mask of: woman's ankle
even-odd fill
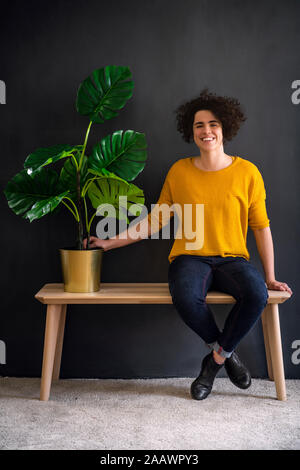
[[[214,350],[213,351],[213,357],[216,363],[220,365],[223,364],[224,364],[226,358],[220,355]]]

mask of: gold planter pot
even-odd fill
[[[86,250],[60,249],[60,253],[64,286],[64,290],[67,292],[75,292],[82,293],[95,292],[100,290],[100,282],[103,248]]]

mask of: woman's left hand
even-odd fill
[[[280,282],[276,280],[271,280],[273,281],[266,281],[267,288],[270,290],[277,290],[286,291],[290,293],[292,296],[292,291],[288,285],[286,283]]]

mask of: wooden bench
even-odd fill
[[[46,284],[34,297],[47,306],[47,310],[40,395],[40,400],[45,401],[49,399],[52,380],[58,380],[59,378],[67,305],[72,304],[173,304],[167,283],[101,283],[101,291],[94,293],[64,293],[63,284]],[[289,292],[270,290],[268,303],[262,315],[262,322],[269,379],[275,381],[277,398],[282,401],[286,400],[286,392],[281,340],[278,306],[290,297]],[[235,299],[231,296],[220,292],[210,291],[207,296],[206,301],[211,304],[230,304],[235,303]]]

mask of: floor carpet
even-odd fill
[[[47,403],[39,401],[40,380],[35,378],[9,378],[1,377],[0,382],[0,449],[5,450],[15,449],[33,450],[89,450],[143,449],[150,450],[216,450],[245,450],[300,449],[300,380],[287,380],[287,402],[277,401],[274,383],[267,380],[254,379],[249,390],[239,390],[226,378],[216,378],[211,395],[205,401],[196,401],[190,398],[190,385],[193,379],[183,378],[124,380],[102,380],[70,379],[53,382],[50,399]]]

